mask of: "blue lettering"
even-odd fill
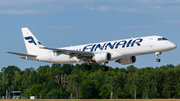
[[[129,42],[128,42],[126,47],[129,47],[132,41],[133,40],[129,40]]]
[[[38,41],[39,45],[41,45],[40,41],[39,43]]]
[[[116,42],[112,45],[110,42],[106,45],[105,50],[106,50],[108,46],[112,49],[113,49],[116,43]]]
[[[132,42],[131,47],[133,47],[135,43],[139,46],[141,46],[140,42],[142,42],[144,40],[140,38],[141,39],[137,39]],[[136,42],[137,40],[138,42]],[[139,40],[140,41],[138,41],[138,40]]]
[[[122,45],[122,48],[124,48],[127,42],[128,41],[123,40],[125,41],[121,41],[117,43],[115,49],[117,49],[119,45]]]
[[[91,49],[91,53],[93,51],[95,46],[97,45],[95,44],[94,44]]]
[[[129,41],[123,40],[118,42],[114,42],[113,44],[110,42],[106,44],[105,42],[103,45],[103,46],[100,44],[88,45],[83,48],[83,52],[84,51],[88,50],[92,52],[92,51],[96,51],[99,47],[100,50],[104,50],[102,49],[106,50],[109,46],[110,49],[114,49],[115,48],[116,49],[120,46],[122,46],[122,48],[129,47],[131,46],[132,47],[136,44],[138,45],[136,46],[141,46],[141,44],[140,43],[144,40],[140,38],[139,39],[131,40],[127,40]],[[31,39],[30,41],[28,42],[30,43],[34,43],[36,46],[36,44],[33,39],[32,39],[31,38],[30,36],[30,38],[28,37],[25,39],[28,40],[30,39]]]
[[[88,48],[86,47],[91,46],[93,45],[88,45],[84,47],[83,50],[84,51],[90,49],[92,48]]]
[[[95,50],[96,51],[98,47],[100,50],[104,50],[103,49],[106,44],[106,42],[102,47],[99,43],[96,47]]]
[[[37,45],[32,36],[25,37],[26,40],[30,40],[27,42],[31,43],[35,43],[33,44]]]

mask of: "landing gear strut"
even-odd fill
[[[107,63],[104,63],[104,64],[101,68],[102,71],[108,71],[109,67],[108,69],[108,66],[104,65]]]
[[[87,70],[91,70],[92,68],[91,64],[90,66],[89,64],[90,60],[88,59],[85,60],[87,64],[86,64],[84,68]]]
[[[161,52],[156,52],[155,54],[157,58],[156,61],[158,62],[162,61],[159,59],[159,54],[160,56]]]
[[[109,68],[107,67],[109,66],[105,66],[107,65],[105,64],[109,62],[104,62],[104,64],[101,68],[102,71],[108,71]],[[89,63],[88,63],[83,67],[87,70],[91,70],[92,68],[91,64],[90,66]]]

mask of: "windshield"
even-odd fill
[[[164,40],[169,40],[166,38],[161,38]]]
[[[169,40],[166,38],[158,38],[158,41]]]

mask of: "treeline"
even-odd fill
[[[106,72],[101,70],[102,65],[96,64],[91,64],[93,69],[89,71],[84,69],[85,64],[80,64],[82,65],[76,64],[75,66],[71,65],[52,64],[52,66],[47,65],[45,66],[41,66],[37,69],[32,68],[27,68],[23,71],[16,66],[10,66],[2,68],[0,75],[0,96],[6,96],[6,90],[11,91],[23,91],[22,95],[28,98],[31,96],[37,96],[41,98],[46,97],[50,98],[53,97],[58,97],[65,96],[71,98],[180,98],[180,65],[176,66],[172,65],[172,64],[164,66],[158,67],[152,68],[154,67],[138,68],[132,65],[125,68],[113,68],[109,67],[109,71]]]

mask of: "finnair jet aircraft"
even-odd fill
[[[136,56],[138,55],[151,54],[155,53],[157,57],[157,62],[160,62],[159,55],[163,52],[169,51],[175,49],[177,46],[166,38],[159,36],[154,36],[142,37],[127,39],[111,41],[106,42],[94,43],[83,45],[59,48],[49,48],[42,45],[30,31],[28,28],[21,28],[27,51],[27,54],[18,53],[12,52],[6,52],[12,54],[19,55],[24,59],[51,63],[62,64],[70,64],[79,62],[82,63],[88,63],[85,67],[86,70],[90,70],[92,69],[91,65],[88,64],[91,63],[105,63],[103,64],[105,65],[101,67],[102,71],[108,71],[108,67],[105,64],[109,62],[110,61],[114,61],[123,65],[130,64],[134,63],[136,60]]]

